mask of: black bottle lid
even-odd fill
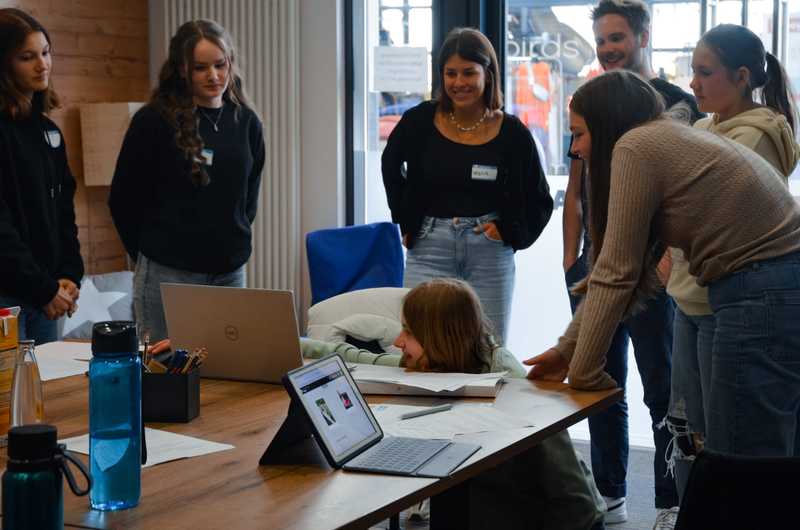
[[[8,456],[10,460],[21,461],[32,461],[43,460],[52,458],[57,447],[57,429],[53,426],[45,424],[30,424],[11,428],[8,433]]]
[[[138,353],[139,349],[138,344],[137,328],[135,322],[129,321],[108,321],[93,324],[92,341],[92,352],[94,356],[103,357],[112,357],[124,354]]]

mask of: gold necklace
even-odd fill
[[[466,127],[462,126],[457,122],[453,111],[450,111],[449,116],[450,121],[454,124],[458,131],[463,132],[470,132],[475,130],[484,122],[488,115],[488,109],[485,109],[483,116],[474,124]]]

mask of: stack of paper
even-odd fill
[[[496,395],[498,386],[506,372],[480,374],[420,372],[411,371],[398,367],[381,366],[358,364],[352,375],[362,394],[372,394],[458,396],[475,396],[492,397]]]
[[[511,429],[534,427],[533,423],[529,420],[506,413],[489,404],[463,403],[454,405],[451,410],[430,414],[408,419],[400,419],[401,414],[423,410],[430,407],[387,404],[372,405],[372,411],[386,435],[431,439],[451,439],[455,436],[485,432],[493,432]]]

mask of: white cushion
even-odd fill
[[[334,342],[343,341],[347,335],[363,341],[376,340],[386,352],[400,353],[392,344],[401,331],[401,312],[403,299],[409,289],[405,288],[383,287],[360,290],[344,293],[320,302],[309,308],[307,336],[314,339]]]

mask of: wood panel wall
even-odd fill
[[[75,204],[82,253],[87,273],[101,273],[125,269],[127,265],[125,252],[113,225],[107,205],[109,187],[84,187],[79,113],[78,106],[82,103],[135,101],[145,101],[149,95],[148,59],[148,0],[0,0],[0,7],[17,7],[33,15],[49,31],[53,45],[53,70],[51,79],[54,87],[62,99],[62,108],[54,112],[52,117],[62,130],[67,145],[69,164],[78,183]]]

